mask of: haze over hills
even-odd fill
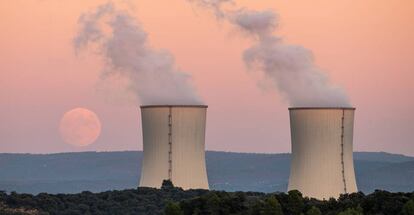
[[[13,191],[36,194],[41,192],[56,193],[75,193],[87,190],[94,192],[119,189],[135,188],[139,182],[142,157],[142,151],[126,151],[124,152],[88,152],[47,154],[43,155],[35,154],[0,154],[0,190]],[[260,191],[265,192],[286,191],[289,174],[290,162],[290,154],[263,154],[241,153],[207,151],[206,155],[208,176],[211,189],[231,191]],[[366,193],[372,192],[376,189],[383,189],[395,192],[399,191],[412,192],[414,188],[414,157],[378,152],[354,152],[355,167],[358,189]]]

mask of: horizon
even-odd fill
[[[0,152],[0,154],[7,154],[26,155],[52,155],[61,154],[82,153],[109,153],[130,152],[143,152],[143,150],[122,150],[118,151],[81,151],[61,152],[41,153],[26,153]],[[278,152],[274,153],[258,152],[247,152],[227,151],[207,150],[204,151],[207,152],[213,152],[224,153],[245,154],[251,154],[266,155],[270,155],[293,154],[290,152]],[[382,151],[353,151],[354,155],[356,153],[375,153],[391,155],[402,156],[407,157],[414,158],[414,156],[406,155],[405,154],[393,153]]]

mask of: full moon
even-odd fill
[[[62,139],[67,143],[72,145],[81,147],[89,145],[93,143],[97,139],[100,134],[101,130],[101,126],[100,121],[97,115],[93,111],[83,108],[75,108],[65,113],[60,121],[60,125],[59,129]]]

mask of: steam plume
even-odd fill
[[[234,10],[225,10],[221,7],[226,3],[236,4],[230,0],[188,0],[191,2],[213,11],[217,18],[226,20],[236,27],[243,34],[254,38],[255,43],[243,53],[243,59],[248,69],[262,71],[265,78],[273,81],[278,90],[288,101],[292,106],[301,107],[305,106],[316,107],[335,107],[342,106],[346,107],[350,106],[347,95],[342,88],[332,85],[326,75],[315,65],[311,51],[308,50],[301,46],[285,44],[281,38],[272,34],[277,29],[278,17],[274,12],[269,10],[259,11],[254,11],[241,8]]]
[[[126,78],[128,81],[128,88],[144,105],[165,104],[201,104],[202,102],[189,82],[190,76],[184,73],[176,68],[174,58],[169,52],[161,50],[156,50],[149,46],[146,32],[142,28],[128,12],[119,10],[118,11],[112,3],[107,3],[96,8],[95,11],[83,14],[79,19],[80,30],[74,39],[74,46],[76,51],[82,50],[86,47],[91,44],[98,47],[98,53],[102,55],[105,60],[105,67],[101,77],[106,78],[112,76]]]

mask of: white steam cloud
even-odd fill
[[[269,10],[259,11],[254,11],[241,8],[234,10],[225,10],[222,8],[224,3],[231,3],[234,7],[235,3],[231,0],[189,0],[190,2],[195,3],[200,6],[211,10],[217,18],[226,20],[239,29],[244,35],[248,35],[255,39],[255,43],[243,53],[243,59],[248,69],[262,71],[266,79],[272,80],[280,93],[287,99],[291,106],[300,107],[350,107],[349,99],[343,89],[331,84],[328,78],[323,71],[315,65],[312,52],[302,46],[285,44],[282,39],[272,34],[277,29],[278,17],[274,12]]]
[[[147,34],[131,15],[126,11],[117,10],[111,2],[98,7],[93,11],[83,14],[79,19],[80,30],[74,39],[74,45],[77,52],[91,45],[98,47],[98,52],[105,60],[105,67],[102,74],[102,78],[112,77],[110,76],[121,77],[128,80],[128,84],[127,88],[145,105],[173,104],[203,104],[193,87],[189,82],[190,76],[177,69],[175,63],[174,58],[169,52],[152,48],[148,43],[148,38]]]

